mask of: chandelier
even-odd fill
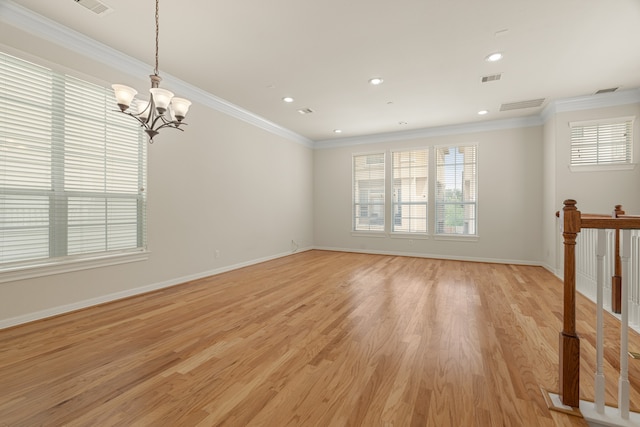
[[[173,93],[167,90],[159,88],[159,84],[162,79],[159,75],[158,68],[159,22],[159,0],[156,0],[155,22],[156,26],[155,37],[155,63],[154,74],[149,76],[151,80],[150,97],[149,101],[136,99],[137,112],[127,112],[134,98],[138,92],[134,88],[119,84],[111,85],[115,93],[116,100],[121,112],[135,118],[145,130],[149,137],[149,142],[153,144],[153,139],[162,128],[171,128],[183,131],[180,127],[183,123],[191,102],[182,98],[174,97]]]

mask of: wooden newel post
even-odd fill
[[[564,304],[563,329],[559,338],[559,365],[560,397],[563,404],[568,406],[579,407],[580,342],[576,330],[575,246],[577,235],[580,231],[581,226],[580,213],[577,209],[575,200],[565,200],[562,214],[563,226],[564,250]]]
[[[611,303],[613,312],[620,314],[621,312],[621,289],[622,284],[621,273],[620,241],[620,229],[615,229],[615,247],[614,270],[614,274],[612,277],[612,299]],[[622,209],[622,205],[616,205],[613,215],[616,219],[619,215],[624,215],[625,213]]]

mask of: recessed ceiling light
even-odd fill
[[[285,97],[281,99],[283,100],[282,101],[286,102],[287,103],[292,103],[294,100],[294,98],[290,97]]]
[[[368,82],[373,85],[378,85],[382,84],[384,80],[380,77],[376,77],[369,79],[369,81]]]
[[[337,134],[342,133],[342,130],[340,129],[334,129],[333,132]]]
[[[485,59],[486,61],[491,62],[495,62],[500,60],[503,58],[503,54],[499,52],[498,52],[488,55]]]
[[[485,115],[489,113],[489,111],[487,110],[481,110],[476,114],[481,115]]]

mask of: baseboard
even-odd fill
[[[544,266],[539,262],[525,260],[505,259],[487,258],[475,257],[453,256],[438,254],[429,254],[413,252],[393,251],[383,251],[363,249],[344,248],[332,247],[325,247],[317,246],[313,249],[321,250],[342,252],[372,254],[381,255],[402,256],[450,260],[460,261],[477,262],[501,264],[527,265],[532,266]]]
[[[544,263],[542,263],[541,266],[542,267],[551,273],[555,276],[562,281],[563,279],[563,274],[555,268],[548,264]]]
[[[193,274],[176,278],[161,282],[147,285],[126,290],[68,304],[54,307],[31,313],[6,319],[0,319],[0,330],[19,325],[56,316],[98,305],[146,293],[196,280],[268,261],[315,249],[312,247],[307,247],[291,252],[281,253],[265,257]]]
[[[602,413],[598,413],[592,401],[582,400],[579,401],[579,407],[574,408],[563,405],[560,398],[559,394],[548,391],[541,387],[542,394],[549,409],[571,415],[581,417],[587,422],[589,426],[598,427],[637,427],[640,423],[640,413],[630,411],[627,419],[623,419],[617,407],[605,405]]]

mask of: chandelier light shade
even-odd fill
[[[112,85],[120,112],[135,118],[145,130],[149,137],[149,142],[153,144],[153,139],[162,128],[171,128],[183,131],[180,125],[186,125],[183,121],[192,103],[186,99],[175,97],[172,92],[158,87],[161,80],[158,70],[159,24],[159,0],[156,0],[155,22],[156,26],[155,39],[155,63],[154,74],[150,75],[151,85],[149,100],[135,99],[135,113],[129,110],[138,92],[134,89],[125,85],[117,84]]]

